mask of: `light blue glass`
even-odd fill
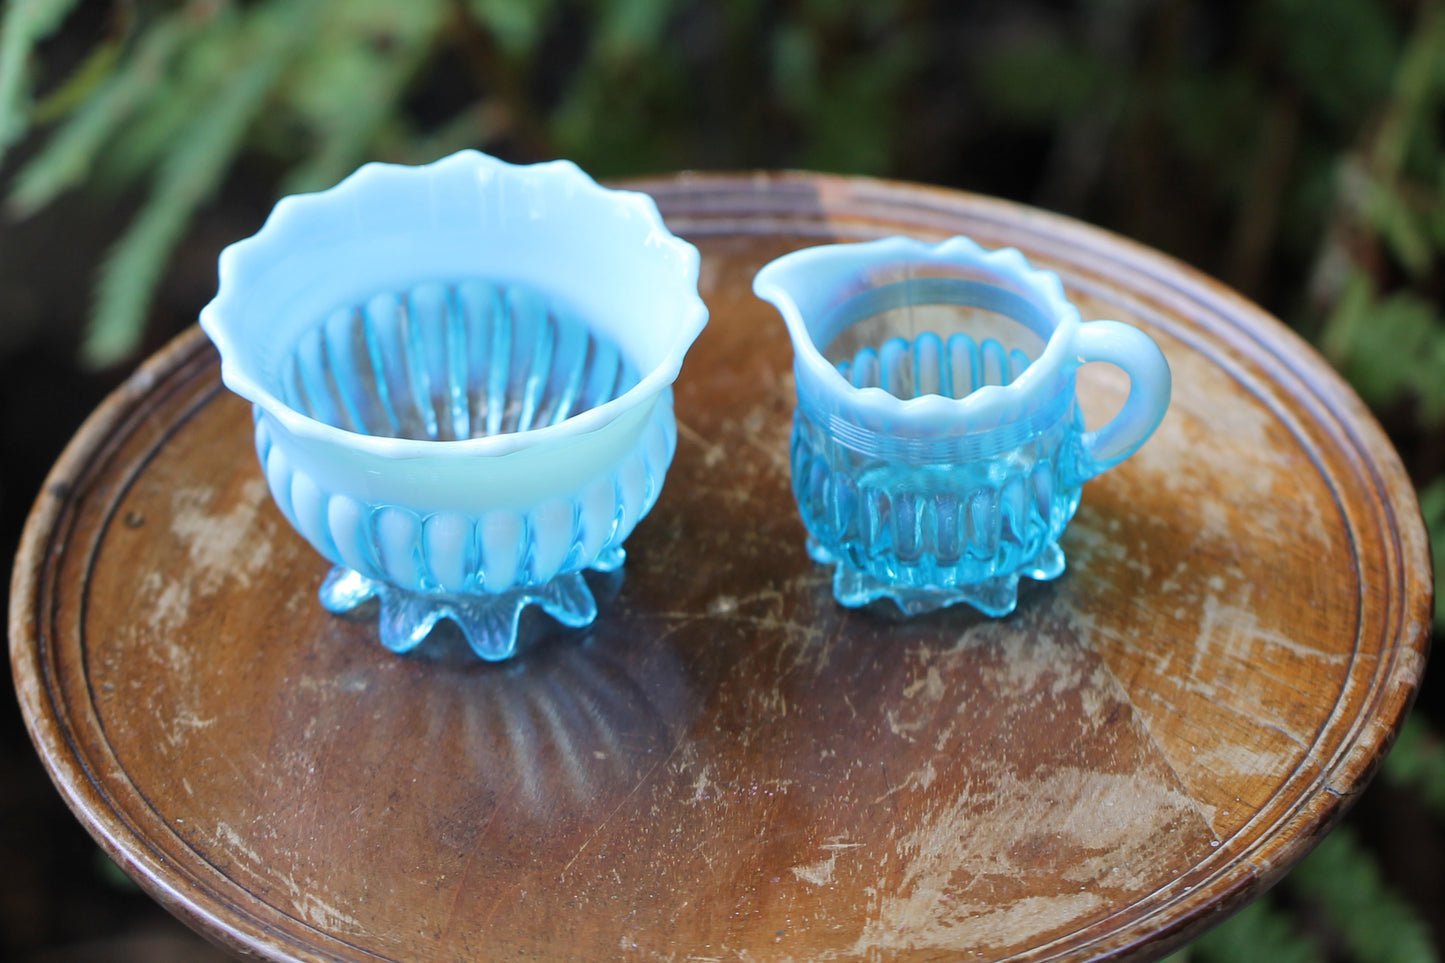
[[[1082,483],[1127,458],[1154,432],[1169,404],[1171,381],[1168,363],[1154,342],[1136,328],[1114,321],[1083,322],[1055,274],[1033,268],[1017,250],[987,251],[965,237],[931,245],[905,238],[807,248],[774,260],[755,276],[754,291],[782,313],[794,346],[797,395],[791,453],[793,489],[816,561],[835,566],[834,595],[842,605],[856,607],[887,597],[909,616],[964,602],[993,617],[1014,611],[1020,578],[1053,579],[1065,569],[1059,538],[1078,507]],[[1089,360],[1114,363],[1130,374],[1130,393],[1119,415],[1098,431],[1086,431],[1075,393],[1075,371]]]
[[[471,150],[423,167],[369,164],[329,191],[282,199],[260,232],[222,252],[218,296],[202,311],[201,324],[219,348],[225,385],[254,404],[256,447],[274,500],[287,520],[335,566],[320,589],[321,603],[339,613],[378,597],[381,641],[396,652],[412,650],[445,618],[456,623],[477,655],[493,661],[515,654],[520,612],[534,604],[567,626],[589,625],[598,611],[583,570],[615,571],[624,561],[623,542],[656,501],[676,446],[671,386],[708,313],[697,292],[697,249],[670,234],[647,195],[603,189],[568,161],[517,167]]]

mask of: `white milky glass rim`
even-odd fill
[[[1041,392],[1053,392],[1051,381],[1065,364],[1079,360],[1074,354],[1074,333],[1083,322],[1079,311],[1068,299],[1056,273],[1033,267],[1018,249],[1008,248],[990,251],[962,235],[934,244],[899,236],[867,242],[820,245],[795,251],[770,262],[754,277],[754,294],[774,305],[782,315],[804,374],[821,388],[842,399],[857,413],[933,423],[936,419],[1003,419],[1018,411],[1017,404]],[[806,287],[820,269],[847,266],[855,281],[870,268],[886,268],[912,261],[931,266],[984,269],[1007,281],[1019,284],[1040,302],[1037,306],[1054,325],[1041,352],[1010,385],[985,385],[958,399],[930,393],[905,400],[877,386],[857,388],[822,355],[797,304],[793,290]]]
[[[706,325],[709,311],[697,292],[701,256],[694,246],[668,231],[652,197],[643,193],[602,187],[570,160],[558,160],[528,165],[511,164],[474,150],[464,150],[421,167],[369,162],[329,190],[287,196],[278,201],[259,232],[224,248],[218,261],[218,293],[200,312],[199,324],[220,351],[222,382],[234,393],[259,406],[292,435],[330,443],[392,459],[426,458],[442,454],[501,456],[599,430],[660,393],[676,380],[686,353]],[[484,172],[533,184],[545,179],[562,196],[581,191],[601,197],[624,213],[641,216],[649,231],[638,239],[638,257],[664,257],[676,260],[676,282],[684,309],[669,330],[672,341],[662,359],[640,375],[638,383],[620,396],[554,424],[526,431],[451,440],[388,437],[358,432],[324,423],[286,404],[235,360],[237,353],[233,346],[247,335],[230,327],[226,319],[239,314],[239,303],[247,294],[236,278],[259,273],[288,245],[290,232],[313,218],[355,221],[368,193],[389,191],[393,177],[432,179]],[[449,282],[466,279],[417,278],[421,280]],[[508,278],[482,278],[506,286]]]

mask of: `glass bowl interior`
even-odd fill
[[[453,441],[529,431],[556,425],[617,398],[639,384],[638,369],[617,344],[596,332],[574,312],[554,304],[538,289],[471,278],[452,282],[431,281],[397,292],[383,292],[355,305],[340,308],[302,332],[270,388],[273,394],[301,415],[356,434],[414,440]]]

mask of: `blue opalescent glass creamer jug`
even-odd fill
[[[1019,578],[1054,579],[1065,569],[1058,539],[1078,507],[1083,482],[1129,457],[1161,422],[1171,395],[1171,370],[1157,345],[1138,329],[1116,321],[1083,321],[1054,273],[1033,268],[1017,249],[989,251],[961,236],[934,245],[897,237],[873,242],[817,246],[787,254],[764,267],[754,280],[754,292],[780,310],[793,341],[797,398],[791,445],[792,486],[816,561],[835,566],[834,595],[850,608],[888,597],[910,616],[966,601],[990,616],[1004,616],[1016,607]],[[1129,396],[1117,416],[1097,431],[1086,431],[1075,391],[1075,371],[1087,361],[1110,361],[1131,377]]]
[[[289,523],[335,566],[319,593],[326,608],[340,612],[379,596],[381,640],[396,652],[416,647],[441,618],[455,621],[478,656],[501,660],[516,651],[519,612],[533,603],[566,625],[588,625],[598,610],[581,571],[615,569],[623,563],[623,542],[656,501],[677,443],[671,386],[708,313],[697,292],[699,252],[668,232],[649,196],[603,188],[568,161],[518,167],[470,150],[420,168],[369,163],[330,191],[282,199],[260,232],[222,252],[219,292],[201,314],[201,325],[219,348],[225,385],[254,404],[256,446],[274,500]]]

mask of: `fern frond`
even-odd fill
[[[206,110],[194,118],[167,154],[141,211],[112,249],[101,269],[94,312],[82,346],[82,362],[97,368],[114,363],[131,354],[139,343],[150,301],[172,251],[197,207],[218,188],[246,133],[293,56],[310,34],[308,22],[317,4],[276,0],[252,14],[252,31],[245,46],[248,55]]]
[[[361,162],[385,125],[397,115],[400,101],[434,46],[446,17],[446,6],[433,0],[416,0],[405,6],[384,5],[377,12],[355,4],[336,9],[335,23],[324,23],[322,29],[328,40],[314,47],[289,81],[292,98],[319,134],[319,143],[306,160],[291,170],[282,185],[282,193],[313,191],[332,186]],[[389,37],[388,46],[379,50],[365,38],[379,34]]]
[[[74,71],[54,90],[32,105],[30,120],[37,125],[49,124],[65,116],[83,104],[113,73],[126,46],[126,37],[123,31],[97,44]]]
[[[1437,3],[1419,4],[1417,17],[1397,64],[1387,108],[1373,145],[1371,167],[1382,176],[1393,179],[1402,170],[1410,142],[1416,138],[1420,129],[1432,123],[1440,95],[1439,78],[1440,62],[1445,53],[1445,10]]]
[[[1362,847],[1347,826],[1335,831],[1285,879],[1290,888],[1320,903],[1332,927],[1338,930],[1354,959],[1362,963],[1438,963],[1439,959],[1432,948],[1429,930],[1414,908],[1384,884],[1379,867],[1371,854]]]
[[[7,204],[14,217],[27,217],[50,203],[55,197],[84,180],[100,150],[112,136],[160,87],[179,46],[194,30],[195,20],[183,14],[169,18],[148,31],[137,52],[85,101],[18,175]]]
[[[0,20],[0,159],[6,150],[23,136],[28,126],[30,90],[28,86],[27,67],[30,56],[36,44],[50,36],[76,4],[77,0],[8,0]]]
[[[105,149],[96,156],[92,181],[103,190],[119,190],[156,171],[190,122],[213,102],[235,71],[241,70],[252,48],[252,19],[230,2],[208,3],[196,0],[181,14],[189,21],[190,29],[167,76],[163,77],[132,122],[119,127]]]

